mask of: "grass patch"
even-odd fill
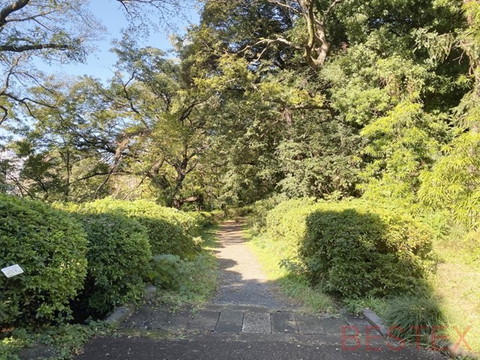
[[[467,234],[461,229],[453,228],[449,235],[438,238],[434,243],[434,249],[440,259],[432,285],[436,297],[438,297],[446,325],[446,334],[454,344],[459,340],[459,333],[466,332],[465,339],[468,346],[462,342],[462,348],[472,351],[480,355],[480,263],[479,259],[480,249],[479,233],[474,232]]]
[[[459,333],[467,332],[465,338],[466,341],[473,352],[480,354],[480,272],[476,271],[470,267],[462,264],[442,263],[438,268],[434,283],[434,289],[441,302],[441,306],[447,326],[447,334],[454,344],[459,340]],[[463,348],[466,348],[465,343],[463,343]]]
[[[216,289],[218,281],[218,264],[214,251],[218,246],[218,227],[213,227],[202,230],[201,236],[202,240],[202,251],[191,259],[183,261],[179,266],[178,277],[176,280],[181,285],[177,289],[171,290],[162,290],[158,292],[157,301],[167,305],[173,309],[187,306],[200,307],[208,301]]]
[[[395,335],[417,343],[421,343],[427,347],[432,347],[432,327],[437,332],[437,336],[446,336],[453,345],[458,344],[464,350],[480,355],[480,272],[476,266],[472,266],[471,255],[462,244],[462,240],[441,239],[435,245],[435,251],[440,260],[435,274],[430,281],[431,291],[430,296],[422,297],[400,297],[385,299],[373,298],[349,300],[345,300],[345,306],[350,312],[357,313],[367,307],[375,311],[385,321],[388,326],[400,326],[404,331]],[[420,326],[427,327],[427,330],[419,334],[411,329]],[[440,348],[442,344],[435,344],[435,348]],[[465,334],[464,340],[460,338]]]
[[[309,310],[317,312],[329,312],[336,311],[337,308],[332,298],[325,294],[320,289],[310,287],[307,277],[300,272],[299,269],[295,269],[296,264],[285,260],[291,258],[292,253],[290,247],[286,243],[267,241],[265,234],[257,234],[249,229],[244,229],[244,235],[248,245],[256,255],[262,265],[269,280],[278,285],[284,295],[291,298],[302,306]]]
[[[371,308],[383,318],[388,326],[398,326],[402,328],[402,332],[395,335],[428,347],[440,348],[441,344],[432,344],[432,329],[437,333],[436,337],[445,335],[453,345],[476,354],[480,354],[480,272],[476,266],[472,266],[471,260],[471,254],[463,245],[461,240],[441,239],[435,245],[435,250],[440,260],[435,274],[430,282],[431,292],[430,297],[403,297],[384,300],[378,299],[374,300]],[[421,326],[426,327],[426,331],[421,332],[410,329]]]
[[[443,346],[432,339],[432,334],[440,335],[445,332],[446,326],[445,320],[441,309],[436,299],[431,298],[399,297],[390,300],[386,309],[385,316],[385,320],[387,324],[392,324],[391,333],[397,337],[410,342],[421,344],[426,347],[432,346],[439,348]]]
[[[387,300],[382,298],[370,297],[365,297],[367,298],[347,299],[342,301],[344,308],[348,313],[354,314],[361,315],[365,309],[370,309],[382,318],[384,317],[387,309]]]

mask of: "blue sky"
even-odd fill
[[[127,27],[128,23],[119,3],[113,0],[92,0],[90,6],[92,12],[107,30],[103,40],[97,41],[92,44],[97,49],[89,55],[85,63],[57,64],[47,65],[47,64],[36,62],[36,66],[48,73],[62,74],[73,76],[88,75],[105,80],[113,76],[113,67],[116,61],[115,55],[108,50],[112,47],[112,40],[120,38],[122,29]],[[159,29],[151,31],[149,37],[143,39],[139,39],[139,43],[144,46],[153,46],[164,50],[168,50],[172,48],[169,39],[170,34],[174,31],[169,26],[165,26]],[[194,23],[198,23],[199,19],[198,12],[193,8],[184,9],[183,13],[172,17],[168,20],[175,25],[177,32],[182,33],[189,24]],[[155,22],[155,18],[150,19]]]

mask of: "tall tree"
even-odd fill
[[[0,68],[3,74],[0,86],[0,123],[13,116],[12,111],[14,106],[20,104],[25,106],[28,111],[35,102],[26,92],[22,84],[42,84],[41,75],[30,62],[33,57],[37,57],[45,61],[79,61],[83,60],[87,51],[87,41],[97,38],[103,28],[88,10],[88,0],[61,1],[39,0],[9,0],[0,5]]]
[[[5,0],[0,5],[0,70],[3,74],[0,84],[0,125],[9,117],[15,117],[14,110],[17,105],[22,105],[29,111],[31,106],[35,102],[26,90],[25,86],[38,85],[46,86],[42,75],[30,61],[35,58],[48,62],[57,61],[62,62],[83,61],[87,53],[92,51],[92,42],[99,39],[104,32],[104,28],[101,24],[102,19],[98,19],[90,10],[89,6],[90,0]],[[130,33],[141,24],[151,25],[155,16],[167,19],[167,13],[180,9],[181,2],[174,0],[115,0],[124,11],[133,25]]]

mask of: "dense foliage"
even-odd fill
[[[478,124],[479,3],[473,0],[379,1],[369,5],[357,0],[330,1],[257,0],[249,2],[205,0],[199,24],[191,27],[185,36],[176,39],[177,63],[156,48],[137,48],[132,36],[126,33],[113,49],[118,56],[117,73],[107,85],[86,77],[72,83],[51,77],[48,84],[30,89],[31,101],[27,115],[33,119],[23,126],[10,122],[8,129],[22,136],[6,144],[13,158],[3,160],[5,190],[48,200],[86,201],[111,195],[121,199],[156,198],[162,204],[189,209],[247,205],[271,195],[333,199],[362,195],[374,201],[391,202],[419,211],[448,211],[457,222],[476,229],[478,222]]]
[[[0,215],[2,219],[0,223],[0,269],[18,263],[25,273],[8,280],[1,274],[0,279],[0,286],[2,290],[0,297],[0,326],[22,324],[30,324],[40,322],[47,322],[71,315],[68,302],[74,298],[82,288],[87,269],[87,262],[86,258],[87,244],[85,233],[80,224],[68,215],[39,202],[26,200],[2,195],[0,199]]]
[[[346,298],[353,298],[363,296],[377,296],[412,293],[417,293],[426,285],[425,281],[432,272],[434,263],[432,251],[431,233],[427,227],[407,215],[373,206],[370,204],[356,201],[344,202],[326,202],[314,203],[312,199],[300,199],[283,202],[268,213],[266,228],[270,241],[289,244],[291,261],[298,258],[303,265],[312,284],[321,286],[326,292]]]
[[[149,268],[149,264],[152,257],[147,231],[136,221],[120,214],[110,213],[93,214],[86,212],[81,212],[76,215],[83,225],[87,236],[88,244],[87,258],[88,262],[88,269],[83,289],[76,300],[76,310],[97,317],[104,315],[110,311],[116,306],[140,297],[143,292],[144,284]]]
[[[380,296],[396,294],[417,294],[423,282],[432,271],[434,263],[432,253],[431,233],[426,227],[410,218],[395,212],[350,204],[336,204],[318,207],[308,215],[306,222],[307,230],[300,249],[300,254],[307,267],[313,283],[320,284],[328,292],[348,297],[367,296]]]
[[[216,209],[226,214],[231,207],[253,208],[257,230],[267,227],[268,236],[291,258],[282,264],[298,272],[306,269],[313,284],[321,284],[327,291],[345,296],[380,295],[413,291],[431,268],[430,240],[446,266],[456,249],[462,276],[468,277],[468,269],[478,269],[480,213],[480,0],[231,0],[201,0],[200,23],[190,26],[184,35],[173,38],[175,58],[159,49],[139,46],[132,31],[126,31],[112,49],[118,59],[112,79],[103,82],[92,78],[43,77],[30,59],[70,61],[82,59],[88,51],[87,41],[100,31],[99,22],[86,11],[87,1],[9,1],[0,6],[0,66],[5,74],[0,84],[0,191],[40,200],[83,203],[90,213],[119,212],[146,227],[156,268],[164,270],[164,281],[174,283],[170,274],[197,251],[199,225],[211,222],[210,216],[184,214],[170,208],[192,211]],[[179,4],[176,0],[119,1],[132,14],[139,15],[137,6]],[[66,20],[73,11],[84,16],[84,27]]]
[[[184,257],[194,254],[198,249],[198,245],[193,237],[196,232],[196,224],[195,219],[186,213],[171,208],[167,208],[159,206],[153,202],[144,200],[132,201],[124,201],[109,199],[105,199],[85,204],[85,209],[92,212],[120,212],[131,218],[136,220],[145,227],[147,231],[152,253],[155,255],[160,254],[167,254],[178,255]]]

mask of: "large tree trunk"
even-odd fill
[[[324,19],[321,19],[315,10],[315,0],[298,0],[304,18],[307,26],[308,38],[305,48],[305,57],[308,63],[315,69],[320,68],[324,63],[330,49],[330,44],[327,39],[325,28]]]

